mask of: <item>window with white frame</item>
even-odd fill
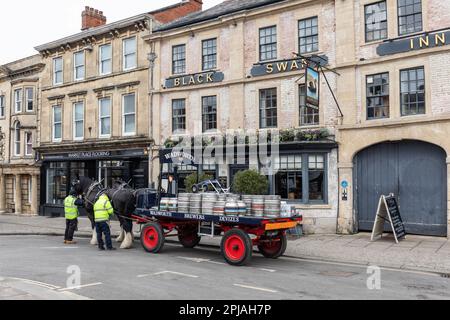
[[[78,102],[73,104],[73,131],[74,137],[73,135],[74,140],[82,140],[84,137],[84,103],[82,102]]]
[[[104,75],[111,74],[112,72],[112,46],[111,44],[108,44],[100,46],[99,55],[99,61],[100,75]]]
[[[74,80],[77,81],[84,80],[85,76],[85,58],[84,51],[82,51],[74,53]]]
[[[62,57],[58,57],[53,60],[53,84],[55,85],[62,84],[63,82],[63,59]]]
[[[137,67],[137,44],[136,37],[134,37],[123,40],[123,68],[124,70],[128,70],[133,69]]]
[[[5,97],[4,95],[0,95],[0,118],[6,117],[5,116]]]
[[[14,90],[14,97],[15,113],[18,113],[22,112],[23,91],[22,89],[21,89],[18,89]]]
[[[21,132],[20,134],[21,125],[19,121],[17,121],[14,126],[14,156],[20,156],[21,148]]]
[[[111,133],[111,98],[107,97],[109,98],[104,98],[99,100],[99,135],[101,138],[110,137]]]
[[[26,97],[26,111],[28,112],[32,112],[34,109],[34,88],[33,88],[30,87],[25,89]]]
[[[25,149],[25,155],[28,156],[32,156],[33,152],[33,140],[32,133],[30,132],[26,132],[25,135],[25,144],[26,142]]]
[[[123,126],[123,134],[126,135],[135,135],[136,131],[136,97],[134,93],[130,94],[128,94],[123,96],[122,106],[123,112],[123,120],[122,118]]]
[[[62,107],[58,105],[54,106],[53,107],[53,128],[52,132],[53,136],[53,141],[58,142],[62,140]]]

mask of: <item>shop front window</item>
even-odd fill
[[[64,162],[59,163],[50,163],[47,172],[47,203],[50,204],[63,205],[64,200],[67,196],[69,190],[67,190],[68,184],[68,177],[67,175],[68,163]]]
[[[100,161],[98,169],[99,173],[99,181],[103,184],[105,188],[111,188],[114,182],[118,180],[125,180],[124,173],[125,167],[123,161]]]
[[[326,200],[326,157],[322,154],[297,154],[299,155],[280,156],[275,163],[276,174],[273,181],[274,191],[276,195],[280,195],[285,200],[299,202],[306,204],[315,203],[324,203]]]

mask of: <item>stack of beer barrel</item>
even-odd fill
[[[189,213],[196,214],[201,214],[202,212],[202,194],[192,194],[190,197],[190,208]]]
[[[191,194],[187,193],[180,193],[178,197],[178,212],[183,213],[189,213],[190,211],[190,202]]]

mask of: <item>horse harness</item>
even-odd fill
[[[87,202],[91,205],[94,206],[97,201],[100,197],[102,195],[107,192],[106,191],[106,190],[100,182],[94,182],[89,188],[86,194],[84,194],[84,197]],[[88,198],[92,192],[93,192],[95,187],[99,187],[100,189],[95,196],[93,202],[91,202]]]

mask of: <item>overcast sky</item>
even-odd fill
[[[165,6],[180,2],[181,0],[121,0],[115,1],[105,0],[14,0],[12,1],[3,1],[0,20],[0,38],[3,44],[0,50],[0,64],[11,62],[37,53],[33,47],[79,32],[81,27],[81,13],[86,5],[103,11],[109,23],[156,9]],[[203,0],[203,9],[211,7],[224,0]]]

